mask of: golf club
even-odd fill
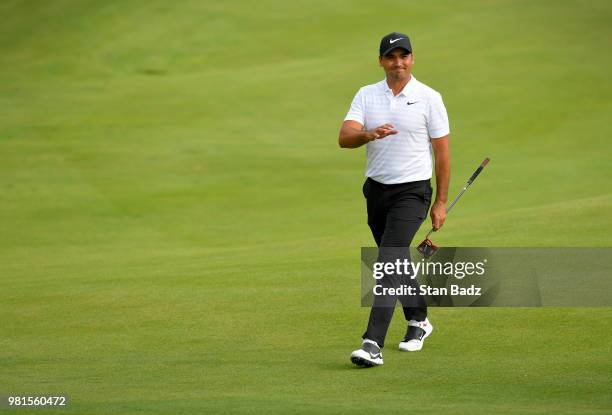
[[[483,161],[469,179],[462,189],[458,194],[453,200],[446,210],[447,215],[467,189],[478,176],[484,168],[488,163],[490,159],[487,156]],[[431,256],[437,251],[438,247],[432,243],[432,242],[429,238],[432,232],[436,232],[433,227],[427,234],[423,242],[418,245],[417,250],[423,254],[426,259]]]

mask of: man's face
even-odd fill
[[[412,71],[412,67],[414,62],[412,53],[411,53],[404,49],[400,48],[397,48],[392,50],[386,55],[379,57],[379,61],[380,65],[384,70],[388,79],[397,81],[407,79],[410,75]]]

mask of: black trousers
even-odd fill
[[[367,204],[368,223],[379,250],[378,262],[393,262],[397,259],[410,261],[409,247],[415,234],[427,216],[431,202],[432,188],[429,180],[387,185],[380,183],[368,178],[364,184],[363,191]],[[376,341],[382,349],[398,296],[375,296],[374,303],[371,309],[367,330],[361,337]],[[423,321],[427,316],[427,307],[423,299],[419,297],[408,298],[400,296],[399,299],[403,306],[404,315],[407,321],[412,320]],[[396,287],[406,282],[404,278],[385,276],[381,279],[382,287]],[[405,248],[400,250],[388,248]]]

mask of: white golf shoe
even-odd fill
[[[350,358],[351,362],[359,366],[370,367],[376,366],[383,365],[383,361],[382,354],[380,348],[376,342],[368,339],[364,339],[363,343],[361,348],[356,350],[352,352]]]
[[[407,332],[403,340],[399,344],[399,350],[404,351],[418,351],[422,349],[424,340],[432,333],[433,327],[427,318],[423,321],[409,320]]]

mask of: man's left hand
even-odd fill
[[[432,220],[432,226],[435,231],[441,228],[444,223],[446,216],[446,209],[445,204],[441,202],[436,200],[432,206],[430,211],[430,215]]]

